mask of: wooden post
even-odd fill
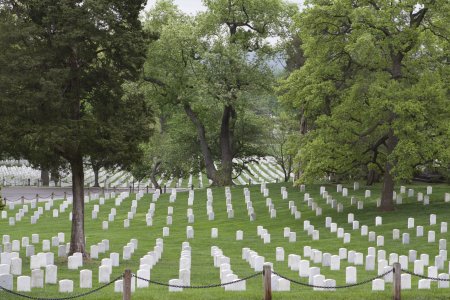
[[[401,298],[401,267],[400,263],[394,263],[393,268],[393,300],[400,300]]]
[[[24,196],[21,196],[21,204],[24,205],[25,201],[25,200]]]
[[[52,192],[51,195],[51,200],[54,200],[54,192]]]
[[[39,194],[36,194],[36,208],[38,206],[39,200]]]
[[[271,268],[270,264],[264,264],[263,269],[263,273],[264,293],[264,300],[272,300],[271,280]]]
[[[132,278],[131,271],[130,269],[126,269],[124,273],[123,282],[123,300],[130,300],[131,298],[131,280]]]

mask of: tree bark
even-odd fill
[[[381,202],[380,209],[383,211],[390,211],[394,210],[393,192],[394,190],[394,177],[391,172],[394,165],[388,158],[385,164],[385,171],[383,181],[383,186],[381,198]],[[396,146],[398,142],[398,138],[394,134],[392,127],[389,131],[388,138],[386,141],[387,151],[388,157],[392,153]]]
[[[150,174],[150,179],[155,189],[159,189],[162,194],[162,189],[157,180],[156,177],[159,167],[161,163],[159,161],[154,164]]]
[[[378,173],[374,170],[369,170],[368,172],[366,184],[367,186],[371,186],[377,181],[378,177]]]
[[[216,181],[218,176],[217,171],[214,165],[214,162],[211,151],[208,145],[206,138],[206,132],[203,124],[201,123],[196,114],[192,109],[189,104],[185,104],[184,109],[187,115],[195,126],[196,126],[198,138],[199,138],[201,151],[204,159],[206,172],[208,178],[214,182]]]
[[[59,174],[57,170],[55,170],[51,172],[51,180],[54,181],[54,185],[57,186],[58,186],[58,181],[59,183],[60,178]]]
[[[99,182],[99,174],[100,166],[96,164],[92,164],[92,168],[94,173],[94,183],[93,187],[100,187]]]
[[[229,186],[233,184],[232,179],[233,164],[232,137],[232,132],[230,129],[231,124],[230,123],[235,117],[235,111],[231,105],[226,105],[222,116],[220,136],[221,162],[221,168],[218,173],[218,177],[215,182],[215,185],[222,186]]]
[[[288,155],[287,168],[284,168],[283,166],[284,178],[284,182],[288,182],[290,178],[290,174],[292,171],[292,164],[293,166],[292,156],[290,155]]]
[[[76,252],[80,252],[83,253],[83,257],[87,258],[88,254],[85,248],[84,220],[84,178],[83,161],[82,156],[78,153],[70,162],[72,173],[72,187],[73,199],[72,222],[71,236],[69,256]]]
[[[43,168],[42,170],[41,168],[41,182],[42,186],[49,186],[50,178],[50,174],[48,169]]]

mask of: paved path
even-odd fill
[[[35,199],[37,194],[38,194],[40,198],[50,198],[51,194],[54,193],[54,199],[60,199],[64,197],[64,192],[68,196],[72,196],[72,191],[71,187],[2,187],[1,193],[3,198],[9,201],[14,201],[19,200],[22,196],[26,199]],[[104,189],[100,188],[85,188],[85,195],[88,195],[89,192],[94,193],[102,193]],[[117,188],[115,192],[129,191],[129,189],[121,189]],[[105,192],[111,192],[115,189],[108,189],[110,190],[105,190]],[[135,192],[137,192],[137,188],[135,188]],[[148,192],[152,192],[151,188]],[[146,189],[143,190],[146,192]]]
[[[8,201],[15,201],[20,200],[22,195],[26,200],[35,199],[37,194],[38,194],[40,198],[50,198],[51,194],[54,193],[54,199],[62,199],[65,192],[68,196],[72,196],[72,191],[71,187],[17,187],[2,187],[1,193],[2,197]],[[103,188],[94,188],[84,188],[85,195],[88,195],[88,193],[103,193]],[[129,188],[115,188],[105,189],[104,193],[105,192],[111,192],[115,190],[117,192],[129,191]],[[147,192],[147,188],[140,188],[140,192],[141,191]],[[180,188],[176,191],[188,191],[185,188],[181,189]],[[136,186],[133,192],[137,194],[138,190]],[[148,191],[149,193],[153,193],[154,190],[149,188]],[[167,189],[167,193],[171,191],[171,189]]]

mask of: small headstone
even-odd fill
[[[412,263],[417,259],[417,251],[415,250],[409,250],[408,255],[409,262],[413,262]]]
[[[357,282],[357,272],[356,267],[355,267],[349,266],[351,267],[346,267],[346,284],[353,284]]]
[[[407,245],[405,244],[409,244],[410,240],[409,233],[403,233],[402,236],[402,244]]]
[[[31,277],[29,276],[18,276],[17,279],[17,291],[20,292],[30,292],[31,290]]]
[[[80,271],[80,288],[92,288],[92,271],[90,270],[85,269]]]
[[[431,281],[430,279],[419,279],[418,284],[418,289],[430,289],[430,285]]]
[[[435,241],[435,231],[430,230],[429,232],[428,230],[428,243],[434,243]]]
[[[98,268],[99,270],[99,283],[106,283],[110,282],[110,267],[106,265],[103,265]]]
[[[421,260],[415,260],[414,263],[414,273],[420,275],[424,275],[424,262]]]
[[[6,288],[4,289],[13,290],[13,285],[14,287],[13,281],[14,283],[13,279],[14,279],[12,274],[4,273],[0,273],[0,286]]]
[[[62,293],[72,293],[73,291],[73,281],[71,280],[64,279],[59,281],[59,292]]]
[[[57,266],[55,265],[47,265],[45,271],[45,283],[52,284],[56,284],[57,282]]]
[[[31,288],[43,288],[44,286],[44,271],[40,269],[33,269],[31,273]]]

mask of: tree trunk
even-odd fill
[[[42,170],[41,168],[41,180],[42,186],[49,186],[50,178],[50,174],[48,169],[43,168]]]
[[[55,182],[54,183],[55,187],[58,186],[58,181],[59,183],[60,177],[58,171],[52,171],[51,174],[51,180]]]
[[[372,169],[368,171],[366,184],[367,186],[371,186],[375,183],[377,176],[377,174],[375,170]]]
[[[284,168],[283,166],[284,178],[284,182],[288,182],[290,178],[290,174],[292,171],[293,160],[291,155],[288,155],[287,168]]]
[[[206,138],[206,134],[204,126],[200,121],[195,113],[188,104],[185,104],[184,107],[186,113],[192,122],[196,126],[198,137],[200,142],[200,146],[202,154],[204,159],[207,178],[211,180],[216,181],[218,176],[217,171],[214,165],[214,162],[211,151],[208,145]]]
[[[156,176],[158,172],[159,167],[161,163],[162,162],[155,162],[152,169],[150,176],[150,179],[155,189],[159,189],[162,194],[162,190],[161,187],[158,182],[156,178]]]
[[[72,222],[71,236],[69,256],[76,252],[80,252],[83,253],[83,257],[87,258],[88,254],[85,248],[84,220],[84,180],[83,161],[82,157],[78,153],[70,162],[72,173],[72,187],[73,199]]]
[[[218,186],[229,186],[233,184],[232,179],[233,164],[232,139],[232,133],[230,129],[230,121],[235,118],[235,111],[231,105],[224,106],[224,110],[221,123],[220,139],[221,159],[221,168],[215,181],[214,184]]]
[[[93,187],[100,187],[99,182],[99,174],[100,166],[96,164],[92,164],[92,168],[94,173],[94,183]]]
[[[393,174],[391,174],[393,163],[389,160],[389,156],[393,151],[398,143],[398,139],[394,134],[392,127],[389,131],[388,138],[386,141],[387,151],[388,156],[387,160],[385,164],[385,171],[383,181],[383,186],[381,198],[381,202],[380,209],[383,211],[390,211],[394,210],[393,192],[394,190],[394,179]]]

